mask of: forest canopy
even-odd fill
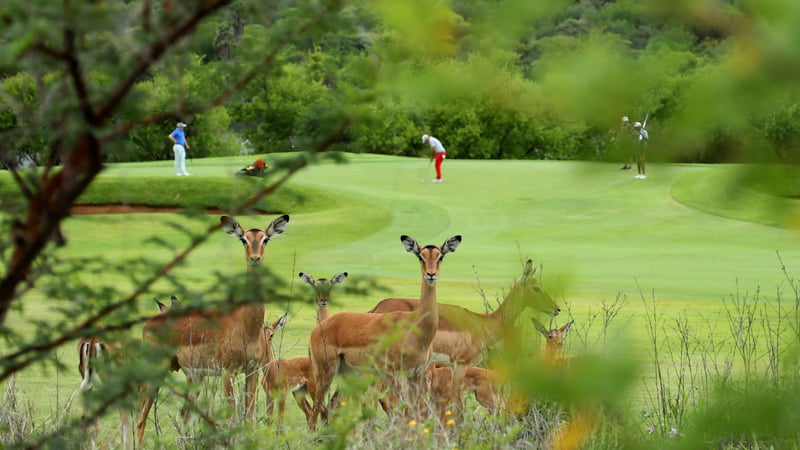
[[[641,121],[645,120],[660,158],[683,161],[797,161],[799,133],[797,83],[798,7],[791,1],[548,1],[359,1],[335,6],[322,20],[325,32],[300,36],[285,46],[283,31],[302,20],[302,2],[238,0],[212,14],[176,46],[179,52],[165,56],[136,77],[131,98],[114,117],[115,124],[158,116],[126,131],[103,152],[105,162],[171,159],[166,135],[177,117],[190,123],[195,157],[238,154],[243,151],[280,152],[300,149],[332,117],[347,117],[350,125],[334,144],[334,149],[399,155],[420,155],[419,135],[429,132],[445,139],[451,157],[487,159],[614,159],[608,145],[622,115]],[[39,33],[48,34],[48,18],[87,13],[109,18],[109,28],[85,23],[76,45],[85,63],[92,63],[86,85],[98,96],[115,76],[113,61],[126,58],[133,41],[155,23],[181,16],[180,6],[167,2],[148,2],[147,16],[141,15],[141,2],[111,1],[100,7],[55,5],[48,2],[15,2],[0,9],[0,17],[11,25],[0,33],[4,49],[0,64],[0,130],[5,158],[45,163],[57,113],[48,102],[60,91],[59,68],[47,63],[53,54],[30,58],[30,41]],[[238,75],[268,62],[248,75],[246,86],[223,99],[217,98]],[[24,25],[16,16],[36,10],[50,14],[31,14]],[[46,36],[54,47],[64,36]]]
[[[225,215],[249,215],[259,211],[259,202],[285,185],[293,174],[323,157],[342,160],[339,151],[415,156],[427,153],[419,138],[426,133],[443,139],[449,158],[600,160],[622,162],[612,142],[623,115],[645,123],[650,134],[648,159],[657,161],[790,163],[788,175],[800,160],[798,108],[800,71],[800,2],[789,0],[532,1],[528,0],[101,0],[95,1],[11,0],[0,3],[0,156],[4,165],[0,221],[0,336],[10,349],[0,360],[0,382],[39,364],[61,368],[63,362],[49,357],[52,351],[89,334],[132,330],[147,318],[140,301],[158,281],[181,294],[194,290],[171,271],[222,229],[222,221],[210,226],[200,206],[180,200],[187,220],[198,220],[192,229],[166,218],[165,226],[182,240],[164,238],[154,227],[151,241],[162,250],[159,255],[117,259],[115,255],[78,259],[63,256],[69,237],[61,228],[71,209],[110,163],[172,159],[171,143],[166,137],[179,121],[187,123],[192,158],[283,152],[262,180],[225,190]],[[141,382],[169,384],[164,349],[144,347],[144,357],[120,370],[119,394],[87,400],[94,409],[84,428],[117,404],[130,405]],[[245,298],[251,303],[280,302],[280,278],[266,270],[263,289],[217,271],[212,264],[211,290],[195,289],[224,303],[186,305],[190,308],[229,305],[228,298]],[[23,310],[24,296],[31,291],[46,297],[46,307],[58,317],[56,325],[33,318],[35,336],[26,341],[7,326],[8,317]],[[167,175],[139,180],[142,191],[154,191],[177,180]],[[111,273],[126,283],[96,286],[87,280]],[[64,432],[80,433],[68,423],[62,428],[42,432],[41,443]],[[797,198],[796,173],[783,178],[794,184],[779,195]],[[236,427],[207,446],[228,447]],[[206,181],[196,176],[182,180],[188,188]]]

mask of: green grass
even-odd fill
[[[438,301],[484,311],[481,289],[492,306],[521,272],[522,264],[528,257],[544,265],[544,286],[558,302],[569,306],[578,330],[606,303],[621,295],[627,302],[612,336],[626,341],[632,358],[644,362],[647,356],[642,296],[656,299],[661,313],[670,318],[686,311],[698,327],[721,310],[721,300],[735,292],[773,291],[786,283],[776,251],[792,275],[800,272],[799,205],[791,185],[775,196],[761,185],[743,186],[736,166],[650,164],[646,181],[617,169],[618,164],[550,161],[474,161],[447,159],[444,184],[422,183],[427,160],[385,156],[347,154],[348,164],[321,163],[302,170],[285,188],[259,205],[263,210],[287,212],[292,216],[286,232],[269,243],[265,264],[286,283],[281,289],[293,300],[288,304],[267,304],[267,322],[289,308],[290,316],[278,353],[285,357],[304,355],[314,318],[310,290],[296,276],[301,270],[323,278],[347,270],[351,276],[333,292],[332,311],[363,311],[389,295],[416,296],[419,288],[418,262],[404,251],[398,236],[408,233],[422,244],[439,244],[454,234],[464,235],[460,248],[443,262]],[[254,157],[190,161],[191,177],[172,177],[171,161],[111,165],[79,202],[92,204],[119,203],[225,209],[256,189],[262,181],[236,178],[232,174]],[[165,263],[191,239],[182,229],[199,234],[219,221],[215,215],[133,214],[122,216],[73,216],[63,226],[70,243],[58,255],[73,258],[109,257],[120,263],[146,255]],[[173,272],[200,299],[214,285],[214,274],[236,276],[245,270],[241,244],[219,231]],[[14,312],[7,323],[31,336],[35,328],[26,318],[49,320],[55,309],[44,292],[35,289],[24,297],[24,312]],[[45,411],[56,402],[50,372],[32,368],[16,381],[24,394]],[[84,273],[85,283],[128,291],[134,283],[125,276],[100,273]],[[73,367],[74,349],[70,344],[59,351],[69,370],[60,375],[62,394],[78,386]],[[168,298],[173,287],[162,281],[140,299],[140,312],[156,311],[151,297]],[[274,215],[238,216],[244,228],[265,227]],[[363,296],[346,291],[346,286],[365,286],[374,281],[388,289]],[[7,196],[12,183],[1,174],[0,189]],[[293,421],[300,421],[296,406],[288,406]],[[170,245],[164,246],[152,240],[153,235]],[[736,186],[736,197],[726,196]]]

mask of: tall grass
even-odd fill
[[[800,367],[797,360],[800,290],[797,281],[789,275],[781,261],[781,268],[786,278],[788,289],[779,285],[771,296],[757,288],[754,292],[742,292],[737,285],[733,293],[723,299],[718,315],[697,321],[689,320],[689,312],[683,312],[669,318],[659,311],[656,299],[643,299],[647,309],[646,322],[650,340],[653,378],[645,387],[646,411],[644,418],[649,432],[662,438],[682,436],[690,446],[712,445],[727,448],[754,447],[797,448],[800,436],[795,427],[780,429],[778,425],[797,418]]]
[[[287,332],[284,357],[305,353],[312,307],[296,303],[286,272],[294,279],[298,270],[353,271],[352,285],[375,294],[377,285],[403,290],[408,266],[406,258],[391,259],[397,251],[385,238],[420,228],[437,237],[443,228],[467,229],[469,261],[449,272],[447,301],[475,309],[497,307],[486,292],[521,258],[497,242],[519,241],[516,249],[536,248],[536,256],[548,264],[548,282],[562,281],[562,313],[553,323],[577,320],[568,338],[567,355],[575,357],[565,368],[549,367],[541,361],[542,340],[523,316],[517,322],[523,331],[520,345],[500,345],[486,363],[507,373],[509,404],[513,395],[524,394],[529,404],[514,414],[489,412],[468,395],[465,416],[453,425],[439,423],[433,414],[410,421],[386,417],[376,402],[381,395],[368,378],[342,379],[337,384],[351,397],[337,409],[330,424],[313,433],[306,432],[301,413],[289,402],[286,428],[279,430],[264,415],[261,399],[256,423],[242,422],[219,394],[218,378],[188,389],[182,377],[167,380],[148,427],[147,445],[184,448],[228,447],[407,448],[547,448],[558,445],[592,448],[615,448],[796,446],[798,359],[799,313],[798,284],[780,260],[779,277],[760,264],[714,304],[722,281],[768,246],[783,246],[787,230],[732,221],[718,222],[720,233],[711,245],[696,230],[710,217],[681,206],[676,213],[669,194],[669,171],[682,174],[683,168],[659,167],[665,175],[631,186],[592,164],[580,178],[571,176],[574,165],[552,161],[539,165],[493,162],[505,175],[492,179],[467,161],[452,161],[452,183],[439,186],[401,184],[411,162],[379,159],[367,169],[354,165],[342,170],[314,166],[312,175],[298,177],[297,196],[285,203],[292,213],[292,230],[269,250],[283,272],[274,276],[279,293],[268,307],[296,313],[298,326]],[[158,266],[145,257],[171,255],[201,236],[216,218],[172,216],[166,219],[139,215],[122,217],[73,217],[64,225],[71,244],[58,254],[60,263],[28,293],[38,297],[20,304],[25,320],[9,326],[22,331],[5,340],[29,343],[28,337],[73,325],[76,310],[84,315],[128,294]],[[36,365],[3,385],[0,432],[4,445],[37,444],[66,447],[82,446],[89,434],[74,405],[87,405],[101,424],[100,446],[119,447],[117,405],[134,408],[134,392],[109,405],[113,386],[63,402],[64,393],[75,392],[79,382],[73,368],[74,348],[67,359],[47,354],[48,364]],[[235,271],[217,268],[240,268],[241,253],[222,251],[238,243],[219,233],[190,260],[167,275],[153,294],[176,293],[190,306],[205,307],[238,283]],[[235,201],[214,188],[225,185],[232,193],[247,189],[228,179],[218,185],[198,176],[181,180],[180,194],[192,198],[190,210],[219,201]],[[486,185],[536,177],[550,194],[529,196],[542,186],[528,185],[521,195],[506,185],[508,194],[501,199],[474,181],[483,175]],[[618,236],[632,224],[619,209],[620,192],[636,211],[648,211],[636,225],[649,228],[645,236]],[[668,246],[675,240],[727,259],[717,267],[708,265],[708,258],[687,259],[685,250]],[[198,419],[186,425],[180,414],[183,395],[197,391],[201,398],[192,408]],[[636,301],[619,288],[630,275],[643,280]],[[365,310],[372,297],[331,304],[334,310]],[[176,189],[174,177],[150,183],[146,179],[134,189]],[[137,302],[118,316],[120,322],[150,313]],[[120,196],[113,182],[97,193],[100,204]],[[473,281],[456,273],[476,273],[482,271],[476,296]],[[776,288],[750,288],[754,276]],[[498,223],[476,218],[476,204]],[[642,255],[664,252],[642,269]],[[683,180],[681,196],[700,196]],[[704,267],[718,271],[716,278],[699,271]],[[589,250],[575,243],[578,231]],[[675,282],[677,271],[692,273]],[[139,230],[147,228],[150,238],[140,238]],[[392,182],[375,184],[376,176]]]
[[[527,407],[513,415],[504,407],[498,412],[487,411],[468,395],[463,418],[456,423],[440,423],[429,403],[429,413],[411,419],[398,414],[387,418],[376,401],[386,393],[376,389],[373,377],[348,377],[337,382],[343,401],[334,411],[330,424],[311,434],[304,432],[305,426],[290,401],[288,426],[278,431],[259,405],[259,419],[253,425],[239,421],[242,411],[230,411],[221,395],[219,380],[213,377],[196,389],[201,399],[193,408],[209,417],[184,424],[173,392],[164,392],[153,416],[153,440],[179,448],[208,448],[231,445],[240,448],[309,447],[365,449],[424,448],[658,448],[675,445],[680,448],[797,448],[800,430],[793,426],[800,417],[798,347],[800,327],[800,284],[782,267],[787,282],[768,295],[762,290],[741,293],[737,285],[722,301],[718,313],[695,321],[691,310],[668,314],[661,309],[656,294],[640,295],[645,313],[641,318],[626,311],[629,306],[623,295],[601,303],[583,322],[577,321],[567,353],[572,357],[564,367],[550,367],[541,360],[541,342],[535,333],[523,337],[527,351],[512,355],[514,365],[509,365],[509,384],[528,396]],[[6,382],[0,405],[0,441],[5,445],[25,442],[58,429],[57,424],[74,417],[71,400],[47,413],[21,401],[14,378]],[[636,320],[643,320],[648,332],[648,363],[634,370],[618,341],[624,338],[624,329]],[[113,410],[106,410],[103,425],[111,424],[98,441],[113,447],[119,444]],[[86,439],[86,433],[59,434],[57,440],[70,446],[70,439]],[[565,322],[573,316],[569,307],[557,321]],[[631,401],[631,393],[641,393],[642,402]],[[34,420],[44,416],[50,419],[37,427]],[[57,380],[66,389],[74,389],[75,384]],[[644,406],[637,414],[635,404]]]

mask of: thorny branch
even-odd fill
[[[4,276],[0,281],[0,324],[4,323],[11,305],[17,293],[17,288],[26,278],[34,261],[57,231],[62,220],[68,215],[70,207],[91,183],[103,167],[101,153],[102,142],[94,134],[94,127],[103,124],[113,116],[140,76],[173,45],[186,35],[190,34],[196,25],[205,17],[228,4],[229,0],[204,1],[200,7],[167,31],[163,37],[146,48],[136,64],[125,79],[117,85],[105,104],[93,109],[74,43],[74,33],[67,24],[64,33],[66,43],[63,51],[51,50],[42,43],[32,45],[30,49],[41,51],[49,56],[58,58],[66,62],[68,75],[75,89],[84,122],[83,129],[64,150],[63,166],[55,175],[42,177],[38,192],[30,199],[25,222],[19,221],[12,231],[14,247],[12,256]],[[50,145],[64,145],[60,140]]]
[[[23,347],[17,351],[3,357],[0,361],[0,366],[6,367],[0,374],[0,382],[36,361],[44,353],[50,351],[72,340],[87,335],[87,330],[94,329],[101,320],[123,307],[132,303],[157,281],[168,273],[203,243],[215,232],[221,228],[221,224],[215,224],[208,229],[205,235],[197,239],[165,265],[160,268],[149,278],[141,283],[131,294],[121,301],[107,305],[96,313],[71,329],[64,332],[59,336],[49,341]],[[246,201],[236,210],[231,212],[234,214],[252,207],[261,199],[271,194],[284,184],[298,171],[305,167],[308,163],[304,162],[286,173],[273,184],[266,186]],[[311,151],[315,153],[323,153],[343,134],[349,125],[349,121],[344,121],[335,131]],[[150,318],[150,316],[132,320],[118,326],[108,328],[108,330],[119,330],[129,328]]]

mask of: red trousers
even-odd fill
[[[442,178],[441,168],[443,160],[445,159],[445,153],[437,153],[435,156],[435,161],[436,179],[441,180]]]

